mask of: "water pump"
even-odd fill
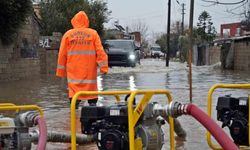
[[[248,114],[249,116],[248,107],[248,97],[241,97],[237,98],[226,95],[228,96],[219,97],[218,100],[216,108],[217,112],[217,120],[221,121],[222,123],[222,128],[227,127],[229,128],[230,132],[230,134],[236,144],[249,146],[248,141],[248,132],[249,128],[248,123]]]
[[[19,115],[15,115],[17,116],[14,118],[7,117],[1,116],[0,119],[0,149],[3,150],[7,149],[10,150],[27,150],[31,149],[31,138],[29,135],[29,127],[22,123],[22,122]]]
[[[97,144],[98,148],[101,150],[129,150],[128,127],[128,111],[127,113],[128,108],[126,103],[119,103],[121,104],[116,104],[109,106],[86,106],[82,107],[80,121],[81,119],[82,132],[85,134],[94,134],[94,140]],[[135,138],[142,138],[143,149],[148,150],[161,150],[163,143],[163,132],[161,127],[166,121],[162,118],[153,114],[154,103],[149,103],[146,108],[136,125],[135,130]]]

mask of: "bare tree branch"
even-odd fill
[[[140,32],[143,37],[147,37],[148,35],[148,26],[143,22],[139,20],[135,22],[130,25],[129,26],[129,32],[136,32],[136,31]]]
[[[148,27],[145,23],[139,20],[135,22],[130,25],[129,26],[129,32],[140,32],[142,41],[142,44],[146,44],[147,43],[148,33],[149,28]]]

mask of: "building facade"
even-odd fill
[[[221,36],[220,34],[221,38],[229,38],[234,37],[243,36],[243,32],[244,33],[242,28],[241,27],[241,23],[239,22],[236,23],[222,24],[221,25],[221,30],[220,28],[221,32],[220,30]]]

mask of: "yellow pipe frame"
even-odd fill
[[[129,98],[128,108],[129,134],[129,149],[132,150],[138,149],[139,148],[135,147],[134,132],[135,134],[134,128],[137,122],[142,114],[148,103],[153,95],[160,94],[164,94],[166,95],[168,99],[168,103],[170,103],[172,100],[171,96],[169,91],[165,90],[152,90],[150,91],[134,91]],[[174,150],[174,133],[173,118],[169,117],[169,122],[170,126],[169,130],[170,134],[170,144],[171,150]],[[133,102],[136,95],[141,95],[139,94],[144,94],[143,98],[140,101],[137,105],[135,109],[133,111]]]
[[[86,95],[114,95],[116,99],[119,103],[120,97],[117,95],[125,95],[130,94],[130,96],[128,102],[128,113],[129,133],[129,144],[130,150],[142,150],[142,147],[136,147],[135,143],[134,134],[134,128],[136,124],[143,112],[148,103],[153,95],[158,94],[165,94],[168,99],[168,103],[172,102],[172,98],[169,91],[165,90],[139,90],[135,91],[82,91],[78,92],[73,96],[70,109],[71,113],[71,148],[72,150],[76,150],[76,115],[75,108],[76,102],[79,96]],[[173,118],[169,116],[169,122],[170,126],[169,130],[170,134],[170,142],[171,150],[174,150],[174,127]],[[133,111],[133,102],[136,95],[144,95],[143,97],[137,105],[135,109]]]
[[[17,106],[15,104],[11,103],[0,103],[0,107],[7,106]]]
[[[15,104],[11,103],[0,103],[0,107],[7,106],[17,106]],[[18,111],[20,110],[16,110],[16,113],[20,112]]]
[[[0,110],[4,111],[5,110],[15,110],[17,112],[21,110],[35,110],[39,113],[42,118],[44,114],[41,108],[36,105],[17,105],[10,103],[1,103],[0,106]]]
[[[250,84],[216,84],[214,85],[210,88],[210,89],[208,93],[208,103],[207,110],[208,108],[207,112],[208,110],[208,116],[212,118],[212,95],[215,90],[215,89],[219,88],[223,88],[238,89],[250,89]],[[214,150],[222,150],[222,148],[213,144],[211,138],[211,133],[207,131],[207,142],[210,148],[212,148]],[[250,144],[250,130],[248,130],[249,134],[248,132],[249,140],[249,146]],[[248,119],[248,122],[250,122],[250,114]],[[249,113],[250,111],[250,103],[247,103],[249,104]],[[250,102],[250,94],[249,96],[249,102]]]

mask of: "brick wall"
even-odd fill
[[[21,79],[26,78],[31,76],[33,77],[40,74],[39,61],[38,59],[21,59],[15,63],[11,63],[7,64],[5,68],[3,70],[1,74],[0,72],[0,81],[18,80]]]
[[[56,68],[57,66],[57,62],[58,52],[62,35],[61,33],[54,32],[52,36],[41,36],[40,39],[40,45],[43,49],[43,51],[41,51],[40,56],[41,60],[41,64],[40,64],[42,69],[41,70],[43,74],[53,74],[55,75]]]
[[[37,22],[35,21],[34,16],[30,16],[32,17],[27,18],[26,24],[21,27],[17,35],[17,38],[12,45],[5,46],[0,43],[0,81],[18,80],[24,78],[30,77],[31,76],[35,76],[40,74],[40,65],[39,67],[40,62],[37,51],[38,51],[39,41],[39,26]],[[24,58],[23,56],[24,52],[28,52],[29,53],[29,57]]]
[[[13,53],[14,46],[13,45],[3,46],[0,42],[0,75],[4,72],[7,67],[8,63],[9,63],[9,59],[10,59]]]
[[[248,41],[239,41],[235,42],[234,61],[234,68],[235,70],[250,71],[250,42]]]
[[[42,54],[41,62],[43,62],[40,64],[42,72],[40,73],[45,74],[50,74],[55,75],[55,73],[57,65],[58,49],[53,49],[55,50],[46,50],[45,53]]]

